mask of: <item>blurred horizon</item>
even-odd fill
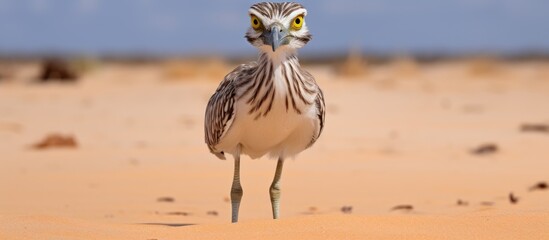
[[[246,42],[243,36],[249,24],[247,12],[250,5],[257,1],[224,1],[214,0],[197,2],[169,0],[160,1],[144,0],[111,0],[0,0],[0,54],[16,55],[55,54],[108,55],[208,55],[241,56],[254,54],[256,50]],[[403,0],[337,1],[316,1],[300,1],[308,10],[307,23],[314,38],[301,52],[309,55],[347,52],[352,49],[383,54],[452,54],[483,53],[506,54],[529,53],[549,54],[549,31],[542,31],[549,20],[549,2],[538,0],[447,0],[443,1],[423,0],[412,2]]]

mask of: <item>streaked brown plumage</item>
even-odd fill
[[[241,65],[226,76],[208,103],[205,116],[205,140],[211,152],[221,159],[225,159],[225,152],[235,157],[235,172],[231,194],[233,213],[233,222],[238,221],[238,210],[242,193],[239,173],[241,153],[253,158],[258,158],[267,154],[279,159],[274,179],[270,189],[274,218],[278,218],[281,173],[284,159],[295,155],[314,144],[323,130],[325,117],[325,107],[323,94],[312,76],[300,66],[296,51],[312,40],[303,17],[308,14],[304,7],[296,3],[257,3],[249,9],[252,25],[246,34],[246,39],[260,50],[259,61]]]

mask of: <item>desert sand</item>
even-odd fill
[[[307,66],[324,90],[327,104],[327,123],[323,134],[315,146],[285,164],[282,187],[281,219],[272,221],[268,191],[277,161],[267,159],[253,160],[244,157],[241,173],[244,192],[239,224],[230,224],[230,204],[228,200],[233,170],[232,160],[221,161],[209,153],[203,141],[203,115],[206,103],[220,80],[219,76],[189,73],[189,69],[178,72],[162,64],[103,64],[86,73],[77,84],[40,84],[27,82],[36,72],[36,65],[22,66],[13,77],[0,83],[0,239],[357,239],[549,239],[549,190],[531,188],[549,180],[549,132],[542,127],[549,123],[549,64],[544,62],[491,63],[470,61],[453,61],[425,64],[403,60],[369,67],[357,74],[338,74],[331,65]],[[36,144],[52,133],[74,138],[75,146],[64,148],[34,148]],[[228,72],[232,66],[216,65],[215,72]],[[520,129],[526,124],[539,126],[535,128]]]

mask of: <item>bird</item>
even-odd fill
[[[250,44],[258,49],[259,54],[257,61],[241,65],[225,76],[209,100],[206,108],[204,122],[205,140],[210,152],[224,161],[227,155],[232,155],[234,159],[234,172],[230,195],[233,223],[238,222],[240,202],[244,193],[240,181],[240,157],[245,154],[254,160],[265,156],[278,160],[273,180],[269,189],[273,219],[279,219],[282,171],[285,159],[292,158],[315,143],[323,131],[325,120],[325,105],[323,93],[312,75],[301,67],[296,51],[306,45],[312,38],[306,23],[307,9],[299,3],[286,2],[282,3],[263,2],[252,5],[249,10],[250,25],[244,37]]]

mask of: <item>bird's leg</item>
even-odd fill
[[[279,217],[280,195],[280,180],[284,161],[281,157],[278,161],[274,178],[272,183],[270,187],[270,195],[273,214],[273,219],[278,219]]]
[[[232,222],[234,223],[238,222],[238,218],[239,208],[243,192],[240,182],[240,157],[239,155],[235,157],[234,168],[234,172],[233,181],[231,189],[231,196],[232,216]]]

